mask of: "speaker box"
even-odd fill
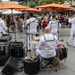
[[[6,55],[6,52],[5,49],[6,51],[5,46],[0,46],[0,55]]]
[[[24,55],[23,43],[21,42],[10,42],[10,48],[11,56],[16,57],[23,57]]]
[[[17,67],[18,59],[13,57],[10,57],[5,64],[3,69],[2,72],[3,74],[8,75],[12,75],[15,71]]]
[[[2,55],[0,55],[0,66],[4,66],[4,65],[8,59],[9,58],[9,54],[8,56]]]

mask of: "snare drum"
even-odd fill
[[[28,41],[30,42],[28,43],[35,44],[39,43],[39,41],[33,40],[32,41]]]
[[[33,39],[39,41],[41,36],[34,36]]]

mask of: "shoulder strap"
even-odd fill
[[[52,19],[51,22],[50,28],[52,28]]]
[[[35,20],[31,21],[32,20],[28,20],[30,21],[29,25],[34,22],[35,22]]]
[[[44,39],[46,43],[46,39],[44,35]]]

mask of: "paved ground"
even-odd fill
[[[69,36],[70,28],[66,28],[64,29],[60,29],[59,32],[60,35],[59,40],[62,40],[62,37],[64,41],[60,41],[60,43],[63,43],[68,49],[68,55],[65,65],[68,67],[65,69],[59,69],[57,72],[48,70],[45,71],[41,70],[43,71],[38,71],[40,72],[36,75],[75,75],[75,59],[74,61],[75,53],[75,48],[71,47],[68,47],[66,43],[68,40]],[[17,40],[20,40],[24,42],[25,40],[25,30],[23,33],[19,33],[21,32],[17,33]],[[22,72],[17,72],[13,75],[26,75],[26,72],[25,74],[23,70]],[[13,39],[15,37],[14,33],[13,35]],[[1,67],[0,69],[1,71]]]

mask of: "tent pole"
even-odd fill
[[[12,23],[14,18],[13,13],[13,9],[11,9],[12,19]],[[16,28],[15,30],[15,43],[16,41]]]

